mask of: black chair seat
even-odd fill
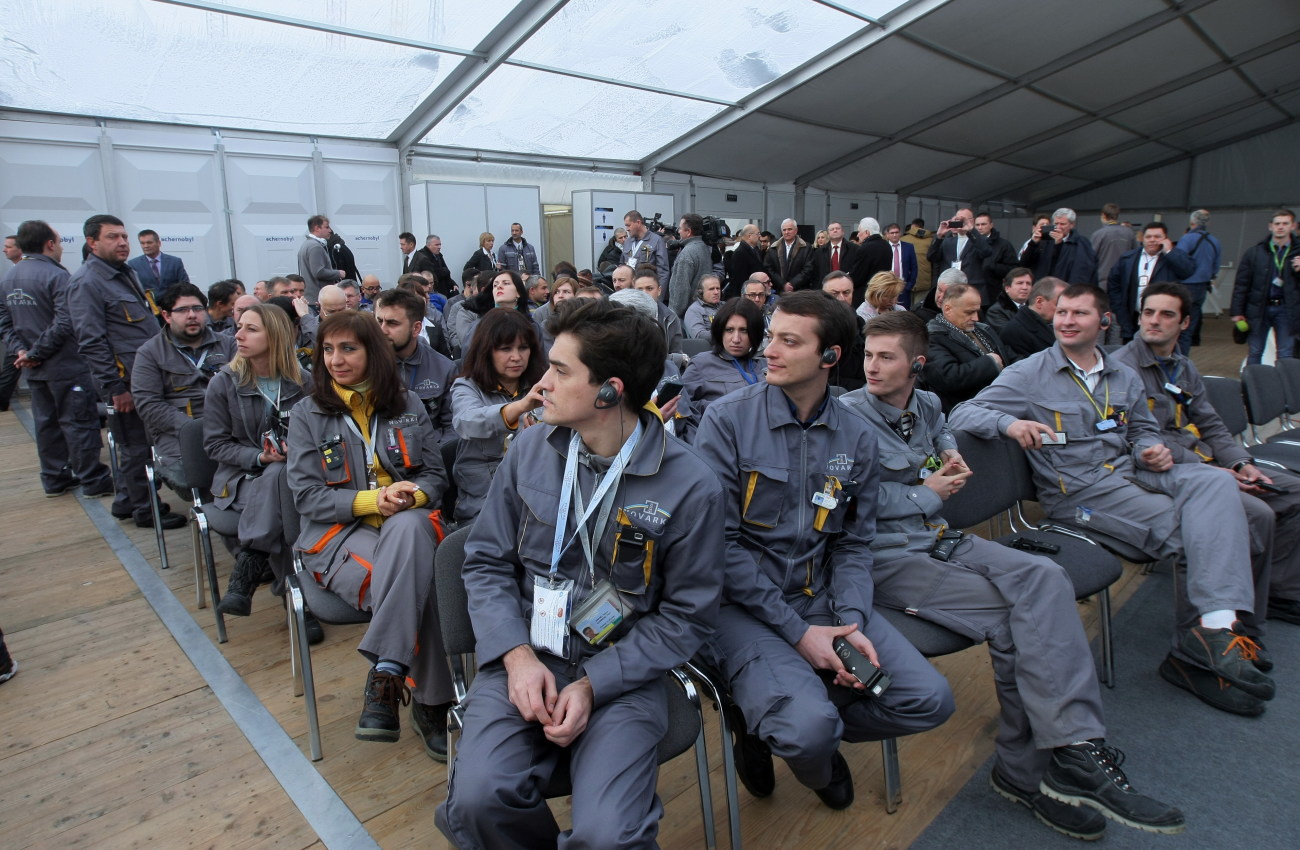
[[[1128,543],[1101,532],[1093,528],[1050,520],[1051,524],[1085,536],[1101,545],[1111,552],[1128,561],[1137,564],[1145,564],[1153,562],[1159,559]]]
[[[1119,559],[1101,546],[1060,533],[1037,531],[1032,531],[1019,534],[1010,534],[997,538],[996,542],[1008,546],[1013,538],[1022,537],[1060,546],[1060,552],[1053,554],[1042,553],[1062,567],[1072,581],[1076,599],[1094,595],[1107,588],[1121,577],[1124,569]]]
[[[925,657],[933,658],[958,652],[979,644],[980,642],[918,617],[909,615],[894,609],[877,607],[872,610],[877,615],[882,616],[888,621]]]
[[[693,357],[712,349],[712,341],[709,339],[689,338],[682,340],[682,351],[689,357]]]

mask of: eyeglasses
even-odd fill
[[[175,307],[168,312],[175,314],[184,314],[188,313],[193,314],[198,314],[204,312],[206,308],[200,305],[193,305],[191,306]]]

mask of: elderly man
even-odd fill
[[[728,281],[726,297],[732,297],[739,294],[742,285],[755,273],[763,270],[764,262],[758,251],[759,228],[753,224],[748,224],[740,230],[735,248],[727,255],[725,264]]]
[[[889,243],[884,238],[881,227],[876,218],[864,217],[859,221],[857,230],[859,238],[854,265],[848,270],[854,282],[853,308],[855,308],[863,302],[867,285],[876,273],[890,271],[893,263],[893,253]]]
[[[358,310],[361,306],[362,300],[362,296],[360,284],[356,281],[351,279],[345,279],[338,284],[339,289],[341,290],[345,298],[345,309]]]
[[[813,250],[798,234],[798,223],[793,219],[785,219],[781,225],[781,239],[770,247],[764,261],[764,268],[778,291],[786,292],[809,288],[816,266],[813,256]]]
[[[970,208],[963,208],[956,211],[952,219],[941,221],[936,236],[926,255],[934,270],[959,269],[965,274],[967,282],[980,292],[982,307],[991,302],[991,297],[987,292],[985,262],[993,258],[993,246],[987,235],[975,226],[975,218]],[[987,230],[991,231],[991,219]]]
[[[1060,208],[1053,213],[1051,229],[1044,233],[1044,228],[1037,228],[1032,232],[1030,242],[1019,257],[1021,265],[1034,269],[1036,279],[1048,276],[1057,277],[1071,284],[1082,283],[1098,284],[1097,257],[1091,241],[1075,233],[1076,212],[1068,208]]]
[[[940,314],[946,291],[953,284],[968,284],[966,276],[960,269],[952,268],[946,268],[938,277],[923,306],[914,310],[918,316],[927,322]]]
[[[322,287],[317,295],[320,308],[320,319],[328,318],[329,316],[347,309],[347,300],[343,289],[339,286],[331,284]]]
[[[926,384],[939,398],[945,414],[958,403],[971,398],[995,379],[1006,364],[1008,358],[995,331],[987,325],[978,321],[981,302],[980,293],[970,284],[953,284],[948,287],[942,305],[942,313],[927,324],[929,339],[928,356],[922,374]]]

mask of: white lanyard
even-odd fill
[[[368,440],[358,427],[351,415],[347,414],[343,417],[345,425],[363,442],[366,453],[367,468],[369,477],[377,477],[376,456],[377,452],[378,416],[373,414],[370,420],[370,435]]]
[[[557,574],[560,557],[572,540],[564,541],[570,507],[573,502],[578,455],[581,439],[575,431],[570,441],[562,486],[551,560],[550,574],[553,578]],[[606,494],[618,479],[637,444],[642,432],[642,426],[639,421],[634,431],[625,443],[592,494],[591,500],[584,509],[578,505],[579,518],[577,524],[578,530],[584,532],[587,521],[602,502]],[[597,528],[601,528],[607,520],[612,498],[604,509],[604,519],[597,523]],[[584,548],[588,548],[588,560],[592,560],[589,538],[584,541]]]

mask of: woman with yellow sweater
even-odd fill
[[[358,609],[372,612],[372,620],[357,650],[374,665],[367,677],[364,706],[354,734],[361,740],[395,742],[400,735],[399,704],[412,703],[412,719],[431,758],[446,761],[446,709],[454,694],[438,625],[433,570],[434,549],[441,534],[441,517],[428,506],[440,503],[446,482],[439,445],[420,398],[402,388],[392,347],[371,313],[344,311],[321,322],[313,358],[312,394],[293,410],[289,429],[288,480],[303,525],[297,544],[307,571],[322,585]],[[407,690],[406,677],[414,678],[414,690]]]

